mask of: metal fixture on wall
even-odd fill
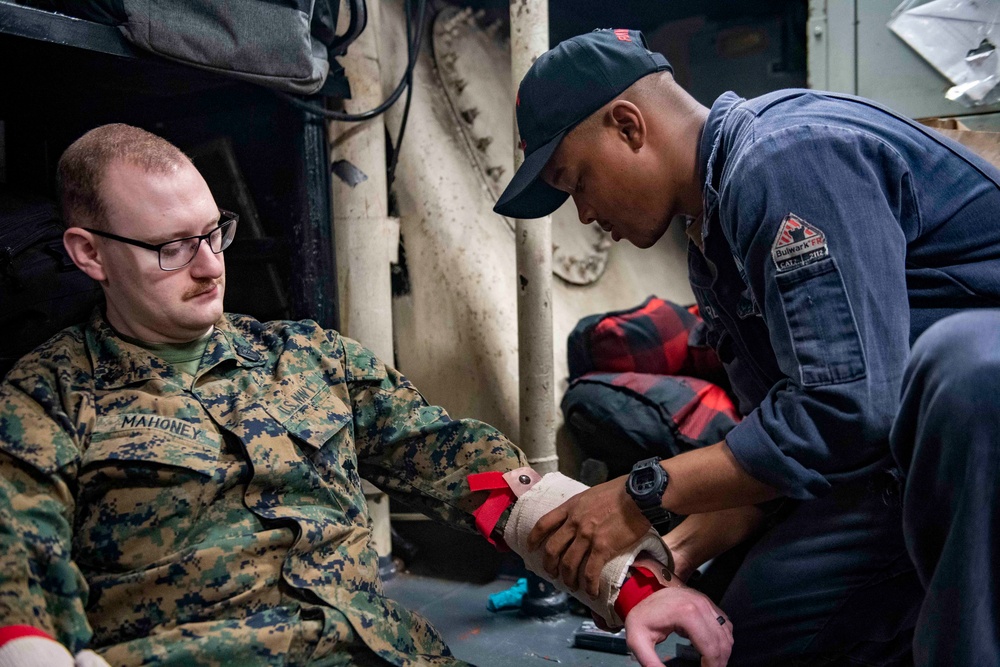
[[[485,189],[494,201],[499,198],[513,172],[513,147],[505,138],[513,134],[511,109],[515,94],[507,76],[502,90],[498,89],[496,78],[482,75],[491,68],[490,59],[498,47],[506,51],[510,46],[500,20],[487,23],[486,11],[446,7],[435,15],[431,39],[437,75],[470,160]],[[575,209],[570,204],[552,215],[552,270],[562,280],[573,285],[589,285],[597,282],[606,270],[612,241],[609,234],[596,225],[580,225]],[[512,219],[503,218],[513,234],[516,225]]]
[[[1000,125],[1000,103],[971,109],[946,98],[944,93],[953,85],[886,26],[901,0],[809,0],[809,21],[807,30],[809,87],[857,95],[871,99],[911,118],[946,117],[962,117],[967,126],[975,129],[994,130]]]

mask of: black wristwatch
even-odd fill
[[[661,535],[667,531],[673,518],[673,514],[661,505],[662,496],[666,489],[669,481],[669,474],[659,465],[661,460],[658,456],[640,461],[634,465],[626,481],[626,491],[634,501],[642,513],[657,531]]]

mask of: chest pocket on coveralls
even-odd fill
[[[784,272],[776,272],[775,277],[799,370],[799,380],[804,387],[847,382],[866,377],[866,362],[851,304],[834,257],[827,258]]]
[[[204,508],[214,497],[223,476],[220,460],[221,437],[217,432],[183,420],[147,414],[114,415],[116,429],[99,431],[101,418],[81,461],[74,547],[78,560],[99,570],[142,567],[185,547],[193,537],[192,533]]]

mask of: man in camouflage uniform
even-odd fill
[[[486,470],[510,470],[527,464],[522,454],[495,429],[473,420],[451,420],[441,408],[429,406],[409,382],[357,343],[310,322],[263,322],[222,312],[225,277],[222,251],[231,240],[236,217],[218,210],[205,182],[190,161],[166,141],[135,128],[115,124],[91,131],[67,150],[58,167],[68,250],[79,267],[102,284],[108,304],[86,324],[65,330],[20,361],[0,387],[0,626],[27,625],[44,631],[75,653],[90,646],[112,664],[242,665],[459,664],[427,621],[383,596],[360,477],[442,521],[472,530],[472,513],[486,494],[469,492],[466,475]]]

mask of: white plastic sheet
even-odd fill
[[[991,104],[1000,101],[1000,10],[1000,0],[905,0],[892,14],[887,26],[953,84],[945,93],[945,97],[971,107]]]

